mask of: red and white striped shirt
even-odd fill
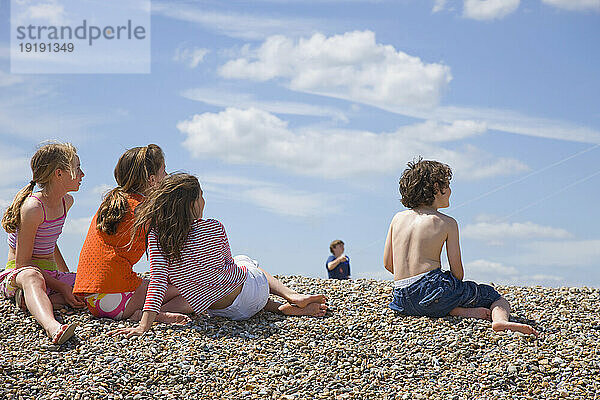
[[[163,255],[154,230],[150,231],[148,238],[148,246],[151,277],[143,310],[148,311],[159,312],[162,305],[168,282],[173,284],[198,315],[203,312],[214,303],[231,293],[237,287],[246,281],[247,269],[243,266],[236,265],[232,257],[224,226],[219,221],[212,219],[200,219],[193,222],[186,241],[181,252],[181,259],[170,263]]]

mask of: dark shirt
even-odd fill
[[[331,254],[328,258],[325,264],[328,274],[329,279],[349,279],[350,273],[350,269],[349,258],[347,255],[347,260],[338,264],[333,270],[328,270],[330,269],[326,267],[328,263],[333,261],[337,258]]]

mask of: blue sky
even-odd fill
[[[600,0],[335,1],[152,1],[151,74],[10,74],[10,2],[0,0],[0,163],[5,171],[0,178],[0,205],[5,208],[16,191],[30,180],[28,161],[40,141],[51,139],[73,142],[77,146],[86,176],[59,243],[70,267],[74,270],[89,221],[99,205],[103,191],[115,184],[111,173],[118,158],[126,148],[157,142],[165,151],[168,171],[186,171],[199,176],[205,193],[205,215],[224,222],[234,254],[249,254],[272,273],[324,277],[329,241],[344,239],[355,278],[392,279],[382,266],[383,244],[391,216],[402,209],[397,182],[407,162],[418,155],[448,163],[454,168],[450,214],[459,221],[466,278],[502,284],[600,287],[598,217],[600,141],[600,46]],[[57,1],[43,1],[48,18],[61,14]],[[148,268],[143,261],[136,270]],[[3,239],[0,251],[8,249]]]

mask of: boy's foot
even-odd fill
[[[301,307],[287,303],[280,306],[279,309],[283,314],[293,316],[308,316],[321,317],[325,315],[327,308],[325,304],[317,302],[313,302],[304,307]]]
[[[520,332],[524,334],[531,334],[537,337],[539,334],[532,326],[525,324],[513,322],[503,321],[497,321],[492,323],[492,328],[495,332],[508,330]]]
[[[191,318],[184,314],[168,312],[160,312],[156,317],[155,321],[172,324],[185,325],[191,322]]]
[[[450,312],[450,315],[454,316],[458,316],[466,318],[484,319],[485,320],[491,321],[491,311],[489,308],[481,307],[473,308],[469,308],[457,307]]]
[[[324,304],[327,300],[326,296],[322,295],[312,295],[298,294],[294,294],[288,299],[289,303],[296,305],[300,308],[304,308],[308,306],[312,303],[317,303]]]

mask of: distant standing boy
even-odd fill
[[[450,167],[438,161],[419,160],[409,163],[400,180],[401,201],[409,210],[397,213],[392,220],[387,236],[384,252],[384,267],[394,275],[393,301],[389,304],[391,309],[405,315],[440,317],[451,315],[492,320],[492,329],[496,331],[511,330],[529,334],[538,334],[534,328],[528,325],[509,321],[510,304],[491,286],[463,280],[464,273],[462,265],[457,222],[451,217],[439,212],[438,208],[448,208],[451,191],[449,185],[452,174]],[[445,242],[451,271],[441,271],[440,256]]]
[[[330,279],[337,279],[344,280],[350,278],[350,270],[349,257],[344,254],[344,242],[340,240],[334,240],[330,245],[330,252],[333,254],[327,258],[326,264],[326,268]]]

